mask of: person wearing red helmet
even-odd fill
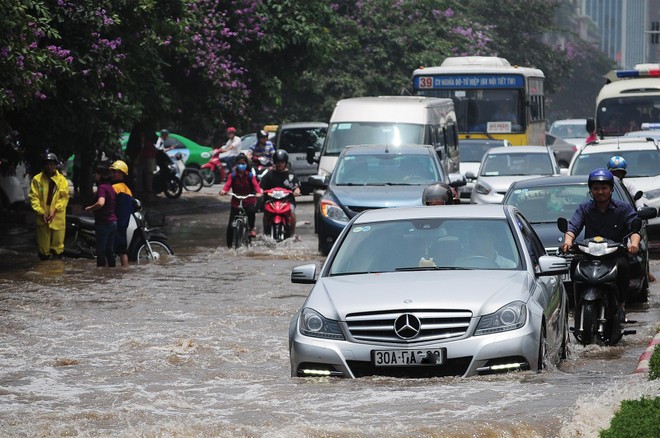
[[[232,169],[234,165],[236,158],[240,152],[241,146],[241,138],[235,134],[237,131],[235,127],[229,126],[226,131],[228,139],[226,143],[220,148],[220,160],[226,164],[228,169]]]

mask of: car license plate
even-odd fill
[[[440,365],[444,364],[446,360],[446,348],[433,349],[379,350],[372,351],[372,360],[375,366],[417,366]]]

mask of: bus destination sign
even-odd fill
[[[524,88],[524,77],[520,75],[486,74],[480,75],[449,75],[419,76],[414,78],[415,82],[414,87],[420,89],[476,89],[499,88]]]

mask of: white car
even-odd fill
[[[302,306],[290,322],[289,333],[291,376],[331,376],[352,378],[373,375],[412,377],[466,376],[523,370],[541,371],[546,363],[556,363],[565,356],[568,337],[568,299],[560,275],[569,272],[567,259],[547,255],[540,240],[529,223],[515,207],[508,205],[454,205],[444,206],[368,210],[354,217],[344,229],[316,278],[316,264],[293,268],[291,282],[315,284]]]
[[[586,130],[586,119],[565,119],[561,120],[558,120],[552,123],[548,131],[555,136],[561,138],[567,142],[579,147],[585,144],[588,133]]]
[[[627,174],[625,180],[629,181],[639,190],[644,192],[643,202],[648,206],[658,209],[660,205],[660,148],[652,136],[645,138],[629,136],[614,138],[609,138],[585,145],[574,156],[569,167],[569,175],[587,175],[596,168],[606,168],[610,158],[615,155],[621,156],[627,161]],[[649,235],[649,240],[657,242],[660,238],[660,217],[649,220],[647,228]]]
[[[490,149],[494,147],[510,147],[511,143],[507,140],[493,139],[464,139],[459,142],[460,159],[459,168],[460,173],[464,176],[469,172],[472,176],[471,180],[466,177],[466,185],[460,187],[458,191],[461,199],[465,199],[469,201],[476,179],[481,161],[485,153]]]
[[[474,204],[495,203],[501,203],[503,198],[509,187],[513,182],[541,176],[557,175],[561,173],[552,148],[544,146],[516,146],[512,147],[500,147],[490,149],[484,156],[481,162],[475,185],[469,201]],[[468,172],[466,179],[472,175]]]

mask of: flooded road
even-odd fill
[[[4,436],[97,436],[346,437],[363,436],[420,437],[479,436],[508,437],[597,436],[597,429],[606,427],[621,398],[638,398],[644,393],[660,395],[660,384],[646,382],[645,375],[633,374],[640,356],[655,333],[660,313],[660,286],[652,283],[650,303],[630,308],[629,318],[638,320],[636,335],[626,336],[618,347],[583,347],[570,343],[570,359],[542,374],[527,372],[488,377],[420,379],[368,378],[350,380],[290,378],[287,338],[290,319],[305,299],[309,286],[289,283],[290,270],[297,265],[323,262],[313,233],[311,200],[307,199],[298,206],[300,242],[259,240],[252,248],[238,252],[225,248],[224,236],[229,204],[216,198],[187,193],[178,201],[159,200],[155,208],[167,215],[166,229],[176,256],[148,265],[132,265],[127,269],[97,269],[93,260],[69,259],[37,263],[32,246],[19,243],[28,229],[12,230],[2,238],[19,242],[0,253],[0,433]],[[653,260],[652,271],[660,275],[660,260]]]

